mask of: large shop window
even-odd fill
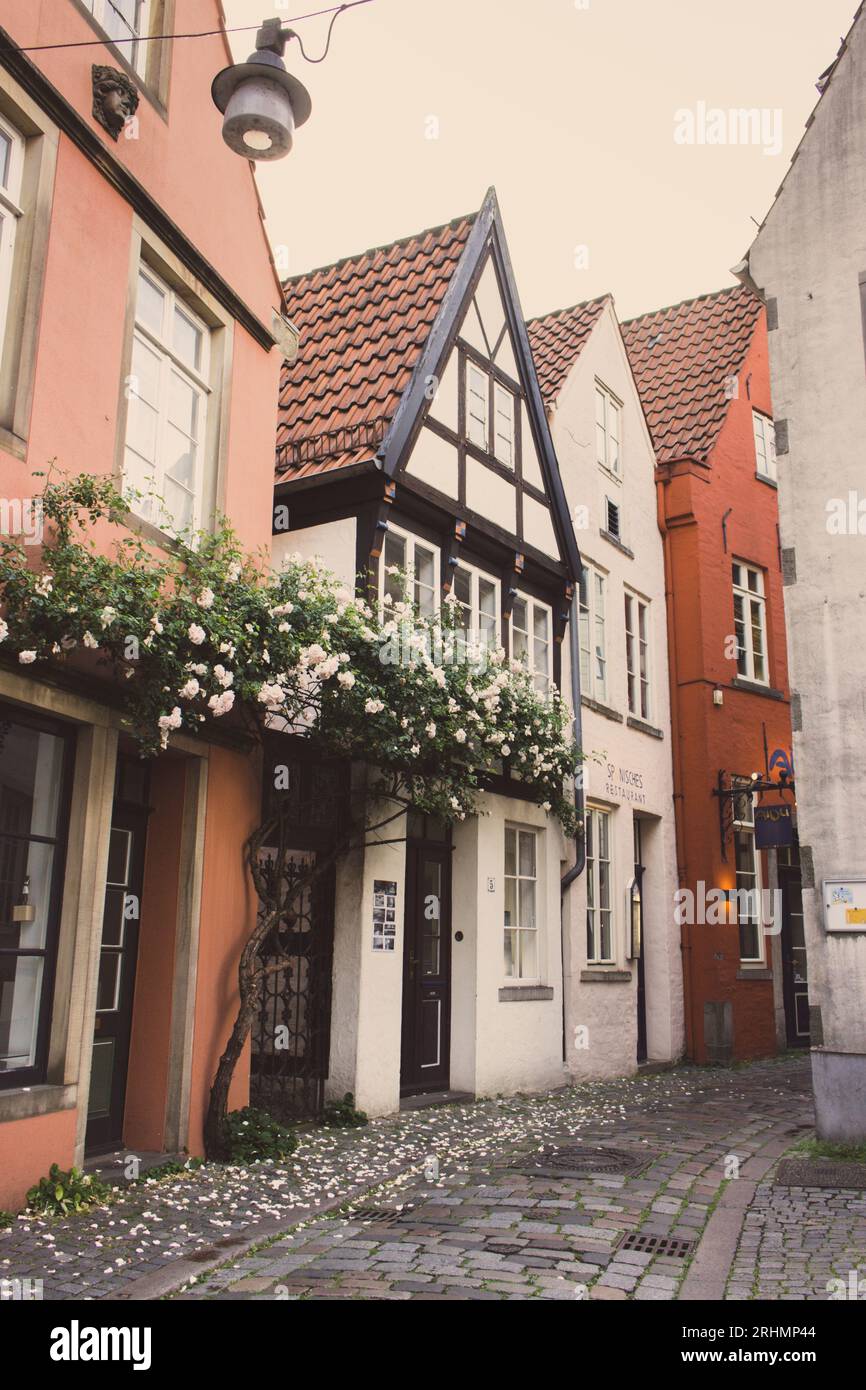
[[[141,266],[138,280],[123,482],[132,512],[171,534],[202,525],[206,459],[206,419],[210,388],[208,380],[211,337],[209,328],[150,267]]]
[[[610,964],[614,961],[613,944],[611,837],[611,813],[591,807],[586,813],[586,881],[587,903],[587,963],[592,964]]]
[[[0,709],[0,1085],[19,1085],[43,1081],[53,973],[59,922],[71,739],[59,726],[23,719],[11,711]]]
[[[536,981],[539,977],[538,923],[538,835],[536,831],[505,827],[505,904],[504,927],[505,973],[507,978]]]

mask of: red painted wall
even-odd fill
[[[739,375],[739,395],[731,403],[708,467],[683,463],[659,472],[668,561],[672,690],[677,728],[677,807],[680,886],[696,892],[699,879],[710,889],[736,887],[732,840],[729,835],[727,862],[721,853],[718,798],[712,795],[720,768],[734,774],[765,773],[764,727],[769,748],[791,748],[790,710],[775,489],[756,477],[752,410],[772,415],[765,320],[763,313]],[[775,1053],[776,1043],[772,980],[740,979],[738,927],[697,924],[684,928],[684,964],[689,1052],[697,1061],[707,1061],[704,1033],[704,1002],[732,1001],[735,1057],[739,1059]],[[734,631],[731,565],[734,558],[749,562],[765,572],[769,683],[778,698],[735,688],[736,662],[725,657],[725,643]],[[723,707],[712,704],[716,687],[723,689]],[[721,527],[727,513],[727,552]],[[772,942],[766,940],[767,966],[771,960]],[[765,855],[763,885],[768,886]]]

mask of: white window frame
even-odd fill
[[[531,673],[536,690],[543,696],[548,696],[553,684],[553,611],[550,605],[530,597],[522,592],[517,592],[509,619],[510,652],[512,659],[521,659],[515,656],[515,631],[526,637],[526,655],[528,659],[523,663]],[[542,613],[546,616],[547,634],[543,664],[538,663],[537,640],[535,634],[535,616]],[[515,609],[520,604],[526,605],[526,629],[520,628],[515,623]]]
[[[514,393],[494,379],[493,389],[494,393],[493,450],[495,459],[513,472],[515,466],[516,440],[515,422],[516,400]],[[500,429],[500,422],[506,421],[508,428],[504,431]],[[501,408],[505,402],[505,409]]]
[[[456,595],[456,577],[458,572],[463,571],[471,577],[471,605],[470,640],[481,645],[481,621],[479,593],[480,580],[483,580],[493,586],[495,593],[495,638],[494,647],[501,647],[501,591],[499,579],[461,560],[454,569],[454,580],[451,592]]]
[[[581,688],[584,695],[605,705],[608,700],[608,681],[607,630],[606,625],[607,575],[586,561],[579,583],[579,642],[581,666]],[[587,603],[584,603],[583,573],[587,576],[585,586]],[[600,649],[598,641],[599,632],[601,636]],[[600,663],[602,669],[600,674],[597,668]]]
[[[25,152],[25,140],[22,134],[4,118],[0,117],[0,129],[10,142],[8,170],[5,183],[0,186],[0,218],[2,222],[0,229],[0,353],[5,341],[8,314],[14,271],[15,249],[19,222],[23,215],[23,209],[20,202],[22,188]]]
[[[762,966],[766,963],[763,926],[761,920],[762,888],[761,854],[755,843],[754,794],[751,790],[751,778],[735,777],[732,782],[738,790],[733,799],[732,831],[734,838],[735,883],[737,890],[741,890],[741,874],[746,871],[752,879],[751,886],[755,894],[753,901],[757,908],[756,936],[758,955],[749,956],[742,954],[742,941],[741,926],[752,924],[740,915],[740,898],[736,899],[737,906],[738,954],[740,962],[745,965]],[[750,844],[751,869],[744,871],[740,869],[737,862],[737,835],[747,837]]]
[[[151,9],[152,0],[137,0],[138,8],[137,27],[129,23],[112,0],[83,0],[84,4],[105,34],[108,42],[114,44],[136,72],[143,78],[146,74],[149,44],[140,40],[149,34]],[[110,17],[112,11],[116,12],[124,24],[128,25],[135,35],[135,40],[123,38],[113,38],[106,20]]]
[[[611,965],[616,963],[617,923],[615,905],[617,900],[614,889],[613,834],[613,813],[609,809],[597,806],[587,806],[585,813],[585,829],[587,853],[586,863],[587,965]],[[600,857],[601,840],[599,829],[603,822],[607,828],[607,856]],[[607,905],[603,906],[601,864],[607,864]],[[602,913],[607,913],[608,937],[608,954],[603,952],[604,928]]]
[[[379,603],[384,610],[384,598],[388,590],[388,582],[392,577],[386,573],[389,563],[386,556],[388,536],[395,537],[404,541],[406,562],[404,568],[407,582],[412,601],[417,604],[416,586],[416,551],[418,547],[432,554],[434,565],[433,600],[433,616],[439,611],[441,594],[440,589],[440,550],[437,545],[389,522],[382,548],[379,571]]]
[[[540,922],[541,896],[541,881],[540,870],[544,844],[542,832],[534,828],[509,823],[504,826],[503,853],[503,883],[514,882],[514,897],[517,922],[505,925],[505,911],[503,899],[503,977],[508,983],[537,984],[542,980],[542,936]],[[520,870],[520,841],[523,836],[531,837],[534,843],[534,874],[523,874]],[[533,920],[531,925],[524,925],[521,919],[521,882],[534,884],[533,899]],[[535,972],[531,974],[524,973],[524,936],[534,941],[535,959]],[[515,835],[514,875],[506,872],[507,860],[505,852],[509,835]],[[515,967],[510,974],[507,970],[505,944],[510,934],[516,942],[517,950],[512,952],[512,961]]]
[[[650,602],[626,587],[624,593],[627,693],[627,702],[630,714],[635,718],[648,723],[652,716],[651,607]],[[641,619],[643,619],[643,631],[641,631]],[[637,628],[633,627],[636,616]]]
[[[489,452],[490,431],[489,410],[489,374],[468,357],[466,363],[465,393],[466,431],[467,441],[484,452]],[[480,378],[482,390],[477,389],[477,384],[472,378]],[[473,403],[477,407],[473,411]]]
[[[769,685],[769,659],[767,637],[766,601],[764,571],[744,561],[734,559],[732,564],[735,634],[737,638],[737,669],[740,676],[760,685]],[[756,605],[759,619],[760,651],[756,648],[752,604]],[[763,661],[763,675],[758,674],[757,658]],[[757,587],[750,587],[749,576],[756,578]],[[742,627],[743,643],[739,641],[738,627]],[[740,582],[736,576],[736,570],[740,570]],[[738,606],[742,615],[738,619]]]
[[[494,377],[492,373],[467,356],[465,379],[465,425],[467,442],[494,458],[510,471],[515,471],[516,453],[516,426],[517,398],[513,392]],[[507,420],[508,429],[502,430],[499,425]]]
[[[774,421],[768,416],[753,410],[753,423],[756,459],[756,469],[758,476],[777,482],[777,466]]]
[[[152,493],[130,501],[131,512],[168,534],[172,531],[172,518],[167,517],[162,499],[166,468],[160,451],[167,421],[169,384],[173,372],[193,388],[199,402],[199,419],[192,509],[189,526],[193,531],[201,527],[205,469],[208,458],[208,404],[212,390],[209,381],[212,330],[166,280],[141,259],[136,280],[136,297],[138,302],[140,277],[147,278],[164,297],[161,331],[157,333],[140,319],[137,301],[133,334],[133,352],[136,341],[160,358],[156,439],[156,457]],[[175,350],[170,336],[175,309],[188,319],[202,334],[202,353],[199,368],[192,368]],[[131,454],[148,466],[150,462],[130,446],[129,435],[132,400],[127,420],[124,450],[124,486],[127,481],[127,457]],[[134,371],[131,363],[130,397],[134,396]]]
[[[622,479],[623,430],[623,403],[610,389],[597,379],[595,383],[596,433],[596,455],[597,463],[615,478]]]

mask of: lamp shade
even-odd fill
[[[295,128],[303,124],[311,115],[311,99],[305,87],[287,71],[280,57],[268,50],[258,50],[245,63],[233,65],[219,72],[212,83],[212,97],[217,108],[224,113],[223,137],[229,147],[247,159],[270,160],[284,157],[291,151]]]

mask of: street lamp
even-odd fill
[[[311,98],[303,84],[286,70],[283,58],[286,42],[295,35],[291,29],[283,29],[280,19],[265,20],[256,37],[256,50],[245,63],[231,65],[218,73],[213,82],[211,92],[214,103],[224,115],[222,134],[227,145],[238,154],[253,160],[270,160],[282,158],[291,151],[295,128],[306,122],[311,113]]]

